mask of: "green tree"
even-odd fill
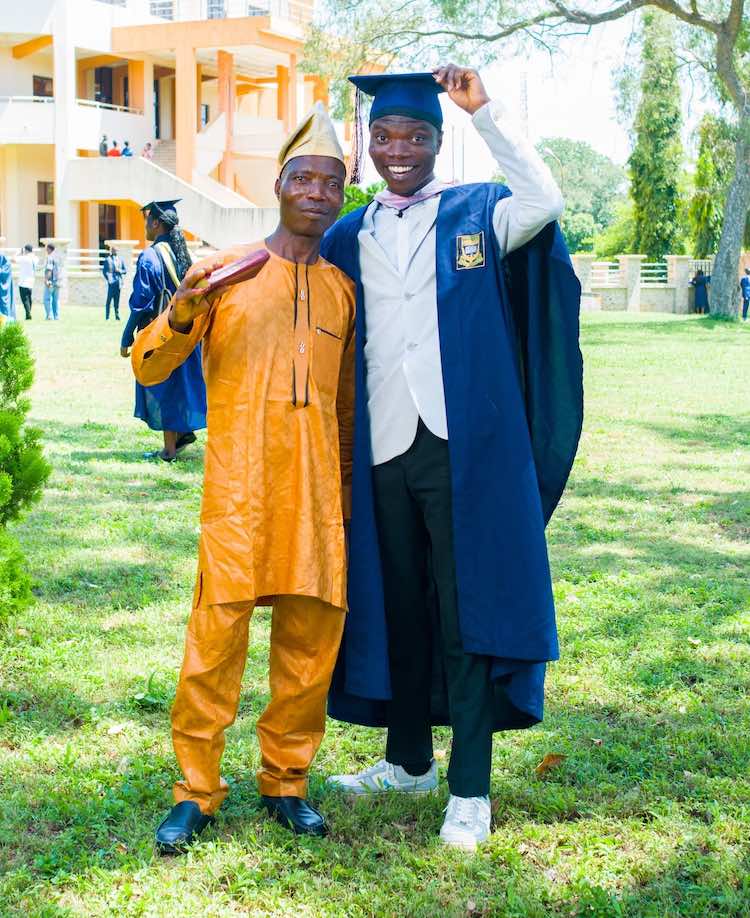
[[[11,323],[0,326],[0,623],[31,600],[30,583],[18,545],[4,529],[8,523],[19,518],[23,510],[39,499],[51,469],[43,457],[39,431],[26,425],[26,417],[31,403],[25,395],[33,381],[33,361],[27,340],[20,325]]]
[[[700,141],[694,179],[694,192],[690,200],[689,213],[693,252],[696,258],[704,258],[716,253],[721,239],[724,210],[729,187],[735,167],[736,128],[723,118],[707,113],[702,120],[699,129]],[[744,238],[745,246],[750,245],[750,213],[746,221]]]
[[[357,185],[349,185],[345,186],[344,203],[339,216],[343,216],[358,208],[369,204],[377,193],[386,187],[384,182],[377,182],[363,189]]]
[[[565,138],[553,137],[541,139],[537,146],[538,153],[546,160],[562,189],[565,199],[565,209],[560,222],[568,247],[573,252],[592,250],[595,236],[605,230],[615,219],[617,201],[622,200],[625,183],[625,171],[607,157],[597,152],[587,143]]]
[[[635,122],[636,144],[629,160],[631,181],[630,193],[634,206],[634,248],[652,261],[661,259],[668,254],[678,254],[681,250],[680,206],[679,183],[683,154],[680,133],[682,120],[676,56],[674,51],[675,31],[673,21],[661,11],[650,11],[644,14],[643,66],[641,80],[641,96]]]

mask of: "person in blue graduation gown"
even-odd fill
[[[123,331],[121,342],[121,356],[128,357],[136,332],[144,328],[165,309],[191,263],[175,206],[179,201],[151,202],[143,208],[146,224],[146,237],[152,244],[141,253],[136,266],[132,292],[129,302],[130,316]],[[164,449],[146,454],[147,458],[159,458],[170,463],[183,448],[196,440],[195,431],[206,427],[206,394],[201,361],[201,348],[199,344],[188,358],[163,383],[146,387],[135,381],[135,417],[144,421],[151,429],[163,431]]]
[[[4,254],[0,253],[0,316],[7,321],[11,321],[15,319],[15,310],[12,268],[10,261]]]
[[[348,722],[388,728],[385,759],[357,774],[332,776],[328,781],[354,795],[391,790],[420,793],[437,786],[430,725],[450,724],[454,733],[448,776],[450,799],[440,837],[446,844],[472,849],[489,835],[489,791],[493,731],[529,727],[542,719],[545,665],[559,656],[544,529],[565,487],[577,448],[583,412],[582,363],[578,342],[580,289],[556,220],[563,203],[552,175],[520,131],[513,131],[499,103],[490,100],[476,71],[450,65],[430,74],[351,77],[357,88],[374,96],[370,117],[370,156],[388,188],[369,205],[344,217],[327,232],[320,254],[354,278],[357,288],[355,429],[347,624],[329,701],[329,715]],[[495,183],[447,186],[434,177],[435,159],[442,140],[442,114],[437,93],[443,91],[470,115],[514,190]]]

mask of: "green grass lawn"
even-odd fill
[[[430,799],[366,800],[352,806],[322,786],[325,774],[359,768],[383,754],[382,732],[332,723],[315,764],[311,787],[333,829],[329,840],[296,840],[261,814],[254,776],[259,757],[253,724],[265,705],[269,615],[255,617],[240,715],[229,735],[223,768],[233,790],[214,827],[185,859],[162,860],[152,853],[153,829],[170,805],[175,770],[168,719],[189,608],[198,532],[202,449],[194,448],[175,466],[143,462],[141,453],[160,440],[133,419],[130,365],[118,357],[118,325],[104,323],[100,310],[64,308],[62,322],[27,324],[37,358],[32,417],[43,429],[54,473],[42,502],[17,528],[36,581],[37,603],[0,635],[0,915],[227,916],[638,916],[749,916],[750,885],[750,328],[691,318],[610,314],[585,317],[586,428],[571,484],[549,531],[563,658],[549,670],[546,721],[528,732],[495,736],[492,790],[495,830],[474,859],[443,849],[437,838],[448,789]],[[560,765],[540,778],[533,770],[547,752],[566,756]],[[443,770],[451,736],[437,730],[437,753]]]

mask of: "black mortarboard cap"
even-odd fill
[[[369,119],[370,125],[377,118],[389,115],[399,115],[426,121],[441,131],[443,122],[442,110],[437,96],[444,91],[431,72],[416,73],[353,75],[347,79],[356,87],[354,123],[354,135],[351,154],[351,180],[354,184],[360,180],[363,152],[362,94],[373,96]]]
[[[172,222],[176,223],[177,212],[176,211],[176,205],[183,199],[173,199],[175,200],[155,201],[150,202],[141,208],[142,212],[153,216],[168,223]]]
[[[360,91],[373,97],[369,121],[388,115],[402,115],[431,123],[439,130],[442,128],[443,118],[438,96],[444,89],[435,79],[431,72],[415,73],[360,75],[355,75],[348,78]]]

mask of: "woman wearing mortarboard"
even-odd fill
[[[578,341],[579,287],[556,221],[563,208],[561,194],[548,168],[498,103],[489,99],[478,72],[450,65],[431,73],[351,77],[357,88],[374,97],[370,114],[370,157],[388,187],[371,204],[340,219],[325,236],[321,253],[356,281],[357,362],[348,614],[328,712],[342,721],[389,728],[384,759],[361,772],[329,779],[348,793],[427,792],[438,786],[430,726],[448,723],[454,732],[447,778],[451,796],[440,835],[445,844],[472,850],[489,836],[491,811],[489,799],[493,731],[528,727],[542,720],[545,663],[558,657],[554,607],[544,529],[562,493],[573,462],[582,422],[582,367]],[[442,112],[437,93],[444,92],[471,117],[513,190],[493,182],[450,187],[436,179],[433,168],[442,142]]]
[[[137,263],[129,305],[131,313],[122,335],[121,356],[128,357],[137,330],[142,330],[165,309],[191,264],[191,259],[184,240],[175,206],[179,200],[150,202],[142,209],[145,216],[147,241],[154,243],[142,252]],[[206,395],[201,363],[200,345],[163,383],[146,387],[135,381],[136,392],[134,416],[141,419],[153,430],[163,430],[164,449],[145,454],[147,458],[159,458],[167,462],[173,462],[178,452],[196,440],[194,430],[206,428]]]

